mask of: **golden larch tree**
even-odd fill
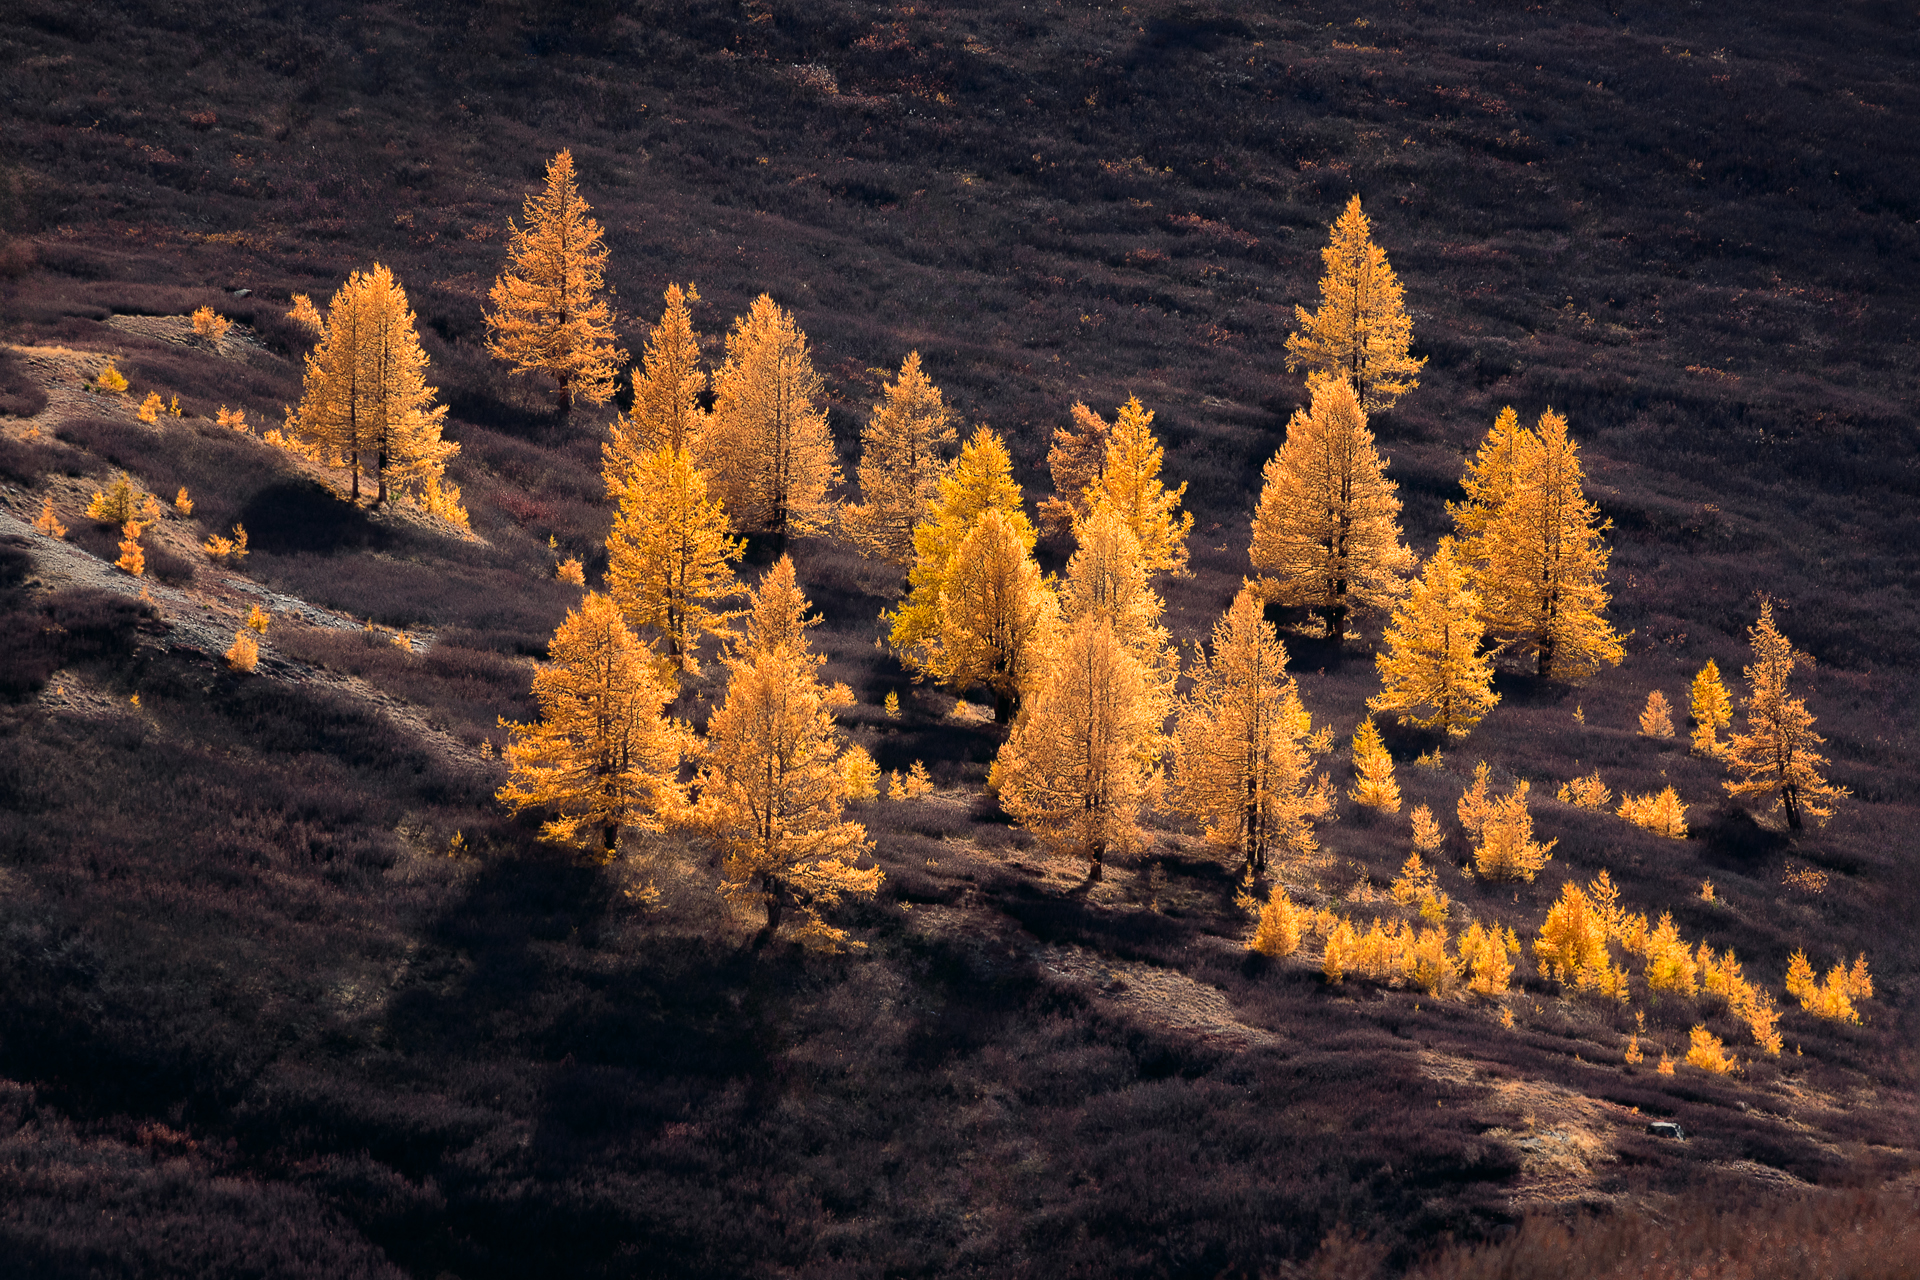
[[[813,657],[805,632],[822,622],[820,618],[807,616],[811,605],[797,581],[797,574],[791,556],[784,555],[764,573],[758,586],[750,592],[750,606],[745,612],[745,629],[743,651],[748,657],[780,649],[790,649]]]
[[[1462,548],[1463,558],[1471,562],[1484,558],[1482,543],[1488,524],[1512,494],[1521,440],[1527,434],[1512,406],[1506,406],[1500,411],[1460,481],[1467,497],[1464,502],[1446,504]]]
[[[1036,669],[1044,664],[1044,648],[1057,630],[1058,609],[1053,593],[1035,563],[1023,531],[996,508],[983,512],[954,554],[940,594],[940,629],[926,655],[926,671],[958,692],[983,685],[994,695],[996,724],[1008,723]]]
[[[926,647],[936,641],[940,627],[940,598],[953,554],[986,509],[997,509],[1018,532],[1024,547],[1030,552],[1038,539],[1024,511],[1021,490],[1012,477],[1010,456],[1000,435],[985,427],[978,427],[940,480],[938,498],[913,533],[915,560],[908,577],[909,593],[899,608],[883,616],[890,624],[889,644],[908,665],[924,671],[929,657]]]
[[[1694,722],[1691,748],[1702,754],[1712,756],[1720,754],[1722,746],[1718,738],[1719,731],[1730,726],[1732,717],[1732,703],[1715,661],[1710,658],[1690,684],[1690,712]]]
[[[605,856],[615,853],[622,828],[657,830],[680,813],[684,800],[677,779],[680,762],[690,743],[684,728],[661,715],[674,690],[658,673],[654,655],[633,635],[609,596],[591,592],[556,630],[546,662],[533,678],[533,693],[542,718],[528,725],[501,721],[510,738],[501,751],[511,774],[496,796],[514,812],[538,808],[554,815],[542,826],[542,839],[577,844],[584,833],[597,828]]]
[[[386,501],[394,487],[423,491],[438,483],[459,446],[441,438],[446,406],[431,404],[437,390],[424,383],[428,360],[418,338],[416,319],[400,283],[386,266],[377,263],[367,272],[355,272],[328,303],[318,343],[306,356],[302,400],[288,420],[291,430],[312,453],[343,460],[350,473],[350,499],[358,502],[362,472],[371,472],[376,484],[375,504]]]
[[[1250,872],[1264,874],[1270,853],[1280,849],[1303,857],[1316,849],[1313,822],[1330,814],[1334,797],[1326,774],[1313,775],[1313,758],[1328,747],[1327,735],[1314,733],[1293,677],[1286,672],[1288,654],[1273,625],[1265,621],[1257,595],[1243,589],[1213,629],[1211,655],[1203,653],[1190,672],[1194,685],[1181,705],[1173,739],[1168,808],[1203,825],[1209,843],[1241,853]]]
[[[824,384],[814,367],[807,339],[790,314],[762,293],[728,333],[726,359],[714,376],[715,406],[700,459],[737,531],[766,533],[781,537],[819,532],[830,524],[833,510],[826,493],[840,478],[824,405]]]
[[[1070,409],[1068,424],[1054,430],[1047,460],[1055,494],[1040,500],[1038,510],[1041,527],[1050,537],[1065,534],[1088,509],[1087,491],[1099,480],[1112,426],[1082,402],[1075,402]]]
[[[1787,684],[1796,665],[1812,665],[1812,659],[1794,648],[1775,626],[1771,600],[1763,600],[1758,620],[1748,633],[1755,661],[1744,670],[1750,689],[1746,704],[1746,731],[1732,735],[1724,753],[1728,767],[1736,776],[1723,784],[1732,796],[1774,795],[1776,806],[1784,809],[1789,829],[1801,830],[1805,816],[1823,819],[1831,815],[1834,801],[1851,795],[1847,788],[1829,783],[1821,772],[1829,762],[1818,750],[1825,740],[1813,730],[1814,719],[1802,699],[1789,696]]]
[[[729,614],[716,606],[740,592],[732,565],[742,557],[744,541],[729,537],[725,511],[707,495],[706,483],[687,449],[662,446],[638,457],[621,494],[619,510],[607,541],[609,592],[630,624],[661,637],[669,662],[683,670],[697,673],[696,650],[703,636],[723,634]]]
[[[821,913],[846,893],[873,894],[883,879],[880,868],[855,865],[871,849],[863,825],[845,819],[849,770],[832,710],[840,699],[818,680],[819,657],[809,652],[804,640],[806,601],[794,581],[790,559],[782,557],[757,591],[746,650],[724,658],[730,675],[724,703],[713,712],[699,757],[695,822],[716,841],[725,859],[721,893],[737,906],[761,905],[766,916],[756,946],[773,937],[789,902],[805,915],[802,938],[831,945],[845,941],[845,931],[828,925]]]
[[[1392,760],[1374,720],[1370,716],[1360,724],[1351,741],[1351,757],[1356,776],[1355,786],[1348,792],[1349,797],[1362,806],[1380,809],[1389,813],[1399,812],[1401,795],[1394,776]]]
[[[1264,469],[1262,491],[1254,518],[1250,560],[1270,600],[1307,608],[1321,616],[1335,640],[1343,638],[1350,614],[1359,609],[1385,607],[1399,597],[1413,557],[1400,541],[1398,487],[1387,478],[1359,402],[1346,382],[1318,375],[1310,381],[1311,407],[1293,414],[1284,443]]]
[[[1119,511],[1101,501],[1073,528],[1078,547],[1069,562],[1060,590],[1061,616],[1070,624],[1090,612],[1105,618],[1141,663],[1155,692],[1170,710],[1179,667],[1166,628],[1159,623],[1165,604],[1148,583],[1148,571],[1137,540]]]
[[[615,374],[627,355],[617,344],[612,309],[602,293],[604,267],[609,253],[601,229],[578,190],[571,151],[561,150],[548,165],[544,189],[525,198],[522,224],[509,223],[508,262],[490,290],[491,309],[486,313],[488,353],[508,363],[515,374],[542,373],[556,384],[563,413],[579,401],[603,405],[615,392]]]
[[[699,402],[709,383],[701,366],[699,340],[692,323],[690,304],[700,301],[694,286],[669,285],[665,292],[665,306],[660,321],[649,329],[642,366],[632,372],[633,405],[626,413],[617,415],[610,427],[610,439],[602,444],[603,476],[609,497],[618,498],[645,458],[660,448],[684,450],[697,460],[707,417]]]
[[[882,402],[873,406],[862,434],[862,455],[856,471],[863,501],[841,510],[841,529],[862,553],[907,568],[914,562],[913,531],[933,507],[945,467],[943,450],[958,439],[940,389],[925,376],[917,350],[907,355],[896,378],[884,388]]]
[[[1526,803],[1530,783],[1521,779],[1507,795],[1486,802],[1484,817],[1478,823],[1479,844],[1474,853],[1477,872],[1487,879],[1520,879],[1531,882],[1550,857],[1550,852],[1558,840],[1551,840],[1543,844],[1533,839],[1533,819]],[[1467,797],[1462,797],[1462,818],[1465,822]]]
[[[1443,536],[1407,595],[1396,607],[1383,637],[1384,647],[1375,660],[1383,681],[1382,691],[1367,702],[1371,711],[1396,713],[1403,722],[1462,738],[1500,701],[1493,689],[1493,654],[1482,650],[1484,627],[1480,617],[1480,600],[1458,555],[1452,538]]]
[[[1089,612],[1067,630],[1047,668],[1038,677],[1009,738],[998,753],[988,781],[1005,811],[1051,849],[1088,859],[1091,879],[1100,879],[1107,853],[1131,849],[1138,838],[1137,819],[1141,806],[1150,798],[1160,744],[1161,709],[1144,670],[1104,617]]]
[[[1296,306],[1297,331],[1286,338],[1287,366],[1335,376],[1346,382],[1368,413],[1384,410],[1418,385],[1417,375],[1427,360],[1411,356],[1411,320],[1405,308],[1402,289],[1384,251],[1371,240],[1369,223],[1355,194],[1331,228],[1330,242],[1322,251],[1324,273],[1320,283],[1320,306],[1313,314]]]
[[[1675,733],[1672,717],[1672,708],[1663,691],[1656,689],[1650,692],[1639,719],[1639,731],[1644,736],[1659,738],[1672,738]]]
[[[1186,540],[1193,523],[1192,515],[1179,509],[1187,484],[1169,490],[1160,477],[1164,451],[1151,430],[1153,415],[1133,396],[1117,411],[1115,421],[1107,433],[1100,473],[1084,493],[1089,509],[1105,504],[1116,510],[1139,544],[1141,567],[1149,577],[1163,572],[1181,576],[1187,572],[1188,554]]]
[[[1604,579],[1610,551],[1602,535],[1609,526],[1585,496],[1577,446],[1568,433],[1566,419],[1549,409],[1542,414],[1536,429],[1518,437],[1512,493],[1489,518],[1480,542],[1482,559],[1475,575],[1490,632],[1512,647],[1535,656],[1537,674],[1544,678],[1577,678],[1623,661],[1622,642],[1604,617],[1609,598]]]

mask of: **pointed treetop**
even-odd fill
[[[562,150],[548,166],[545,188],[526,197],[522,225],[509,222],[508,262],[490,291],[487,349],[492,356],[510,363],[513,373],[544,372],[560,389],[563,409],[580,400],[604,404],[614,393],[614,372],[627,356],[616,344],[611,307],[601,294],[608,252],[601,229],[578,192],[571,151]]]
[[[747,625],[747,649],[749,656],[786,649],[807,653],[806,629],[818,624],[821,619],[805,617],[810,603],[798,584],[791,556],[783,555],[766,573],[757,589],[750,593],[752,602]]]
[[[1110,505],[1117,511],[1139,543],[1142,566],[1148,575],[1165,572],[1184,577],[1187,564],[1186,540],[1193,523],[1193,516],[1178,509],[1187,484],[1169,491],[1160,478],[1164,452],[1151,429],[1154,414],[1143,407],[1136,396],[1120,407],[1108,436],[1100,475],[1085,491],[1089,506]]]
[[[1410,357],[1411,322],[1403,303],[1403,291],[1382,249],[1371,241],[1369,224],[1356,194],[1332,226],[1330,242],[1322,251],[1325,273],[1320,283],[1321,305],[1314,314],[1296,306],[1299,330],[1286,339],[1288,368],[1328,373],[1346,380],[1369,412],[1384,410],[1418,385],[1417,375],[1427,359]]]
[[[691,282],[684,288],[670,283],[664,293],[665,307],[659,322],[650,327],[642,367],[632,370],[633,403],[630,410],[613,421],[610,441],[602,445],[603,473],[609,496],[617,497],[643,455],[661,447],[695,453],[708,415],[699,406],[699,397],[708,387],[708,375],[701,369],[698,339],[688,305],[701,299]]]
[[[1099,480],[1112,426],[1082,402],[1077,401],[1070,407],[1068,424],[1055,429],[1047,460],[1055,491],[1054,495],[1041,500],[1039,507],[1040,522],[1044,531],[1051,535],[1067,532],[1075,521],[1088,512],[1088,492]]]

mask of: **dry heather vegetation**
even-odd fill
[[[1920,220],[1915,31],[1898,6],[1325,4],[1263,16],[1225,5],[634,3],[376,8],[28,1],[0,32],[13,110],[0,161],[0,1256],[23,1275],[1375,1275],[1915,1275],[1914,769]],[[1313,830],[1257,879],[1144,789],[1138,846],[1107,852],[1104,876],[1013,822],[984,787],[1013,725],[912,675],[883,644],[906,581],[875,485],[822,488],[863,502],[861,555],[806,509],[763,513],[738,568],[753,585],[786,553],[813,608],[820,700],[864,755],[848,812],[873,842],[840,904],[763,932],[750,857],[630,827],[610,860],[544,844],[539,806],[511,817],[496,800],[556,627],[615,571],[602,446],[632,384],[583,358],[562,390],[509,370],[525,334],[489,320],[522,201],[562,146],[606,239],[612,335],[638,361],[663,288],[681,280],[709,369],[762,293],[804,329],[824,398],[815,480],[860,479],[860,427],[911,351],[965,438],[990,425],[1032,515],[1054,530],[1048,450],[1077,402],[1150,420],[1192,528],[1156,624],[1187,657],[1249,577],[1262,470],[1295,424],[1322,417],[1286,356],[1333,221],[1357,191],[1405,291],[1420,385],[1369,416],[1408,545],[1426,561],[1498,410],[1564,415],[1606,534],[1619,665],[1569,679],[1520,654],[1428,728],[1400,722],[1381,680],[1382,617],[1302,598],[1273,607],[1300,705],[1332,737],[1280,827]],[[401,280],[446,440],[408,502],[356,504],[336,446],[293,419],[323,300],[378,261]],[[1845,796],[1800,828],[1724,787],[1761,600],[1809,665],[1792,669]],[[703,732],[730,678],[696,625],[666,708]],[[1037,542],[1038,569],[1063,574],[1075,544],[1055,530]],[[1461,600],[1464,579],[1435,569],[1422,598]]]

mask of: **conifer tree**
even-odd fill
[[[1693,750],[1711,757],[1720,754],[1722,747],[1717,733],[1731,724],[1732,704],[1715,662],[1710,658],[1694,679],[1690,688],[1690,711],[1695,724],[1692,740]]]
[[[987,509],[998,509],[1019,533],[1024,548],[1030,552],[1038,539],[1023,510],[1021,491],[1011,476],[1011,457],[998,434],[983,426],[975,430],[939,483],[939,494],[927,516],[914,530],[915,563],[909,573],[909,595],[897,610],[883,616],[890,624],[889,644],[909,666],[925,671],[930,658],[928,646],[935,642],[940,628],[940,598],[953,553]]]
[[[1523,433],[1517,440],[1513,489],[1505,502],[1490,516],[1480,543],[1483,558],[1475,582],[1482,597],[1489,631],[1536,658],[1538,676],[1576,678],[1623,660],[1622,642],[1603,617],[1608,601],[1604,578],[1610,551],[1602,536],[1608,526],[1582,491],[1582,469],[1564,417],[1548,410],[1543,413],[1535,431]]]
[[[821,618],[806,616],[811,605],[797,581],[796,570],[790,555],[784,555],[763,574],[760,585],[750,591],[750,606],[747,611],[743,650],[748,657],[783,649],[803,654],[817,663],[824,660],[813,654],[806,636],[807,629],[819,625]]]
[[[1313,734],[1294,679],[1286,672],[1287,652],[1274,627],[1264,620],[1257,596],[1244,588],[1213,629],[1211,656],[1203,654],[1191,672],[1194,686],[1182,705],[1172,743],[1172,771],[1168,808],[1203,824],[1209,843],[1239,852],[1254,875],[1264,873],[1269,853],[1282,848],[1302,857],[1317,848],[1312,824],[1332,811],[1332,791],[1326,775],[1312,776],[1313,757],[1328,746],[1324,735]]]
[[[136,492],[127,473],[123,470],[108,487],[93,494],[86,509],[86,518],[108,525],[123,525],[137,516]]]
[[[1400,543],[1398,487],[1387,478],[1359,403],[1346,382],[1322,376],[1310,380],[1311,408],[1294,414],[1282,447],[1265,466],[1263,488],[1254,519],[1250,559],[1265,591],[1279,603],[1307,607],[1322,617],[1335,640],[1344,636],[1348,618],[1356,609],[1388,605],[1399,596],[1413,557]]]
[[[1410,357],[1411,322],[1404,305],[1403,292],[1383,250],[1372,242],[1369,223],[1355,194],[1331,228],[1331,242],[1322,251],[1325,272],[1320,283],[1321,304],[1314,314],[1296,306],[1297,332],[1287,337],[1287,367],[1337,376],[1347,383],[1368,413],[1382,411],[1418,385],[1417,375],[1427,359]]]
[[[755,946],[773,937],[789,902],[806,916],[802,937],[832,945],[844,941],[845,931],[829,926],[820,914],[847,893],[872,894],[883,880],[880,868],[854,865],[870,848],[863,825],[844,819],[849,770],[831,708],[839,699],[817,679],[822,659],[808,651],[804,638],[808,603],[795,582],[790,558],[781,557],[756,593],[744,652],[723,658],[730,672],[725,702],[713,712],[700,756],[695,821],[715,839],[725,856],[722,895],[737,905],[762,905],[766,919]]]
[[[1481,876],[1490,879],[1519,879],[1531,882],[1548,859],[1557,839],[1541,844],[1533,839],[1532,817],[1526,803],[1530,784],[1522,779],[1507,795],[1488,801],[1485,815],[1479,824],[1479,846],[1475,851],[1476,869]]]
[[[122,527],[122,540],[118,545],[121,554],[115,565],[133,577],[141,577],[145,571],[145,558],[140,539],[144,531],[142,525],[138,521],[129,520]]]
[[[550,648],[550,660],[534,676],[533,695],[540,707],[541,720],[530,724],[500,723],[510,734],[502,753],[511,774],[496,796],[514,812],[538,808],[554,815],[542,826],[542,839],[576,844],[584,833],[597,828],[605,857],[615,853],[622,827],[656,830],[679,813],[683,800],[676,778],[688,741],[684,728],[661,715],[674,690],[658,673],[651,654],[629,630],[610,597],[591,592],[557,629]]]
[[[928,649],[925,669],[939,681],[961,691],[984,684],[995,696],[995,723],[1007,724],[1036,669],[1044,665],[1044,647],[1057,631],[1058,609],[1054,596],[1033,559],[1024,534],[1001,510],[990,508],[983,512],[954,554],[940,594],[940,630]]]
[[[1158,621],[1165,608],[1160,596],[1148,585],[1147,569],[1137,540],[1118,511],[1102,501],[1074,527],[1078,548],[1069,561],[1060,594],[1061,614],[1069,624],[1091,611],[1110,621],[1116,634],[1140,662],[1161,699],[1170,708],[1178,669],[1167,631]]]
[[[1641,735],[1658,738],[1670,738],[1675,736],[1670,704],[1662,690],[1651,691],[1639,719],[1639,726]]]
[[[1055,428],[1047,459],[1055,493],[1039,501],[1039,517],[1042,528],[1050,537],[1070,532],[1074,522],[1088,512],[1087,491],[1098,482],[1112,426],[1082,402],[1071,405],[1068,425]]]
[[[702,636],[722,634],[728,615],[713,607],[740,591],[731,564],[742,557],[744,542],[729,537],[725,512],[707,496],[706,484],[686,448],[661,447],[638,457],[621,496],[619,512],[607,541],[609,591],[630,625],[650,630],[664,640],[668,660],[683,671],[698,672],[695,653]]]
[[[1512,406],[1506,406],[1500,411],[1461,480],[1467,498],[1464,502],[1446,504],[1460,542],[1461,558],[1468,563],[1476,563],[1484,558],[1483,540],[1492,515],[1502,508],[1513,492],[1522,438],[1527,434]]]
[[[1273,958],[1289,956],[1298,951],[1303,930],[1302,912],[1291,900],[1283,886],[1276,882],[1272,887],[1267,901],[1262,908],[1255,934],[1246,946],[1249,951]]]
[[[1356,783],[1348,794],[1356,803],[1391,813],[1399,811],[1401,801],[1399,789],[1393,774],[1392,761],[1375,722],[1370,716],[1357,729],[1351,742],[1352,762],[1356,772]]]
[[[796,325],[793,316],[762,293],[728,333],[726,360],[714,376],[715,406],[700,458],[737,532],[765,532],[780,537],[818,532],[828,525],[832,514],[826,491],[840,479],[824,406],[824,384],[814,368],[806,336]]]
[[[63,539],[68,531],[67,527],[58,520],[54,507],[52,497],[49,493],[43,500],[43,506],[39,515],[33,523],[33,527],[45,536],[56,539]]]
[[[1829,762],[1817,749],[1825,740],[1812,729],[1814,719],[1802,700],[1788,695],[1788,682],[1796,664],[1812,665],[1812,658],[1796,651],[1775,625],[1771,600],[1763,600],[1758,620],[1748,633],[1755,661],[1744,669],[1751,690],[1746,701],[1746,732],[1732,735],[1725,752],[1728,767],[1736,776],[1723,784],[1732,796],[1773,794],[1776,806],[1784,809],[1789,829],[1801,830],[1805,816],[1823,819],[1831,815],[1834,801],[1851,795],[1847,788],[1830,784],[1820,772]]]
[[[616,417],[610,427],[610,439],[602,445],[603,477],[609,497],[618,498],[648,456],[661,448],[687,451],[697,462],[707,416],[699,401],[709,382],[701,367],[698,337],[693,328],[689,305],[700,300],[696,289],[670,283],[665,292],[665,307],[660,321],[650,329],[641,367],[632,372],[633,403],[629,411]]]
[[[918,351],[910,352],[894,381],[885,386],[882,402],[873,406],[862,436],[862,455],[857,471],[863,502],[845,507],[840,518],[845,534],[864,554],[908,568],[914,561],[913,530],[927,516],[938,496],[940,479],[945,467],[941,451],[958,437],[940,391],[924,374]]]
[[[1492,690],[1492,653],[1482,651],[1483,627],[1479,599],[1449,537],[1443,537],[1407,596],[1396,606],[1375,660],[1382,677],[1383,689],[1366,704],[1375,712],[1397,712],[1402,722],[1429,729],[1439,729],[1451,737],[1464,737],[1500,699]]]
[[[369,272],[355,272],[329,302],[320,340],[306,357],[302,400],[288,424],[307,447],[345,460],[351,479],[350,500],[359,501],[361,473],[370,471],[376,480],[376,504],[386,501],[391,487],[435,485],[459,447],[440,438],[446,406],[431,406],[436,389],[424,385],[427,357],[420,346],[413,314],[403,289],[388,268],[376,263]]]
[[[1028,698],[1010,736],[997,755],[988,783],[1005,810],[1051,849],[1084,857],[1091,863],[1090,879],[1100,879],[1108,852],[1130,849],[1137,839],[1136,815],[1150,793],[1154,762],[1159,750],[1160,710],[1144,670],[1104,617],[1088,612],[1071,627]]]
[[[1153,415],[1134,396],[1117,411],[1115,422],[1108,432],[1100,473],[1084,493],[1090,508],[1109,504],[1122,518],[1138,543],[1141,567],[1149,577],[1159,573],[1186,574],[1188,559],[1186,540],[1193,523],[1192,515],[1178,509],[1187,485],[1169,491],[1160,478],[1164,452],[1151,430]]]
[[[486,316],[489,354],[510,364],[515,374],[541,372],[557,385],[562,413],[582,400],[598,406],[613,396],[615,372],[627,356],[616,344],[611,307],[601,294],[607,251],[601,230],[578,191],[571,151],[561,150],[548,165],[544,190],[525,199],[522,224],[509,223],[508,262],[489,293],[491,307]]]

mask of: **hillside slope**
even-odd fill
[[[706,4],[201,6],[30,0],[0,30],[11,117],[0,139],[0,506],[0,1146],[0,1240],[36,1274],[593,1275],[1255,1275],[1308,1256],[1339,1227],[1377,1241],[1392,1268],[1533,1211],[1747,1204],[1913,1177],[1915,712],[1920,264],[1920,38],[1900,6],[1695,8],[1551,2],[1517,14],[1463,2],[1300,8],[1261,18],[1224,6]],[[527,719],[530,665],[578,592],[552,577],[566,555],[603,569],[602,413],[562,418],[483,355],[480,308],[518,202],[566,145],[614,250],[608,269],[634,350],[667,281],[698,281],[708,346],[761,290],[792,309],[815,345],[846,464],[880,382],[914,348],[963,418],[1004,431],[1030,497],[1045,491],[1046,441],[1073,401],[1148,406],[1195,521],[1192,577],[1168,584],[1168,622],[1181,643],[1203,638],[1241,580],[1258,474],[1304,390],[1282,359],[1295,304],[1312,302],[1327,222],[1357,190],[1409,293],[1423,386],[1376,424],[1416,550],[1431,550],[1465,459],[1501,405],[1567,413],[1615,544],[1611,586],[1628,662],[1579,686],[1501,674],[1502,705],[1434,768],[1412,764],[1432,743],[1391,733],[1406,797],[1446,818],[1483,757],[1500,785],[1527,778],[1555,858],[1535,884],[1475,881],[1456,828],[1440,873],[1457,912],[1535,932],[1562,885],[1610,871],[1627,903],[1740,960],[1785,1006],[1786,1053],[1767,1058],[1714,998],[1570,999],[1523,958],[1511,1030],[1493,1008],[1247,958],[1233,867],[1170,822],[1100,885],[1030,844],[981,792],[999,736],[978,710],[911,681],[874,643],[899,579],[825,539],[790,546],[824,622],[814,641],[859,700],[842,720],[888,770],[926,762],[935,792],[863,807],[887,885],[844,917],[869,949],[845,959],[749,951],[698,856],[656,840],[610,868],[575,866],[497,810],[499,718]],[[298,397],[303,336],[283,313],[377,258],[406,282],[445,402],[473,532],[343,504],[321,472],[258,439]],[[1724,801],[1719,766],[1635,731],[1650,689],[1676,700],[1708,657],[1735,674],[1762,591],[1817,665],[1802,685],[1852,802],[1803,836]],[[1312,904],[1387,916],[1408,829],[1343,804],[1318,861],[1282,874]],[[163,502],[185,486],[197,505],[158,529],[151,608],[107,567],[117,538],[79,511],[120,468]],[[1343,648],[1287,633],[1307,709],[1345,738],[1374,688],[1373,627]],[[1860,1027],[1815,1020],[1779,994],[1794,949],[1825,965],[1867,952],[1877,988]],[[1561,782],[1597,767],[1616,794],[1678,788],[1695,833],[1675,842],[1550,798]],[[1732,1078],[1623,1061],[1640,1012],[1650,1054],[1705,1022],[1744,1062]],[[227,671],[216,646],[256,598],[276,612],[255,677]],[[252,537],[244,565],[210,565],[197,545],[241,522]],[[247,327],[220,345],[195,339],[184,316],[208,304]],[[73,531],[62,547],[24,529],[50,494]],[[143,425],[132,408],[149,391],[179,397],[184,416]],[[133,383],[127,398],[84,390],[110,357]],[[697,721],[722,686],[707,679],[679,707]],[[245,409],[252,433],[216,426],[219,406]]]

